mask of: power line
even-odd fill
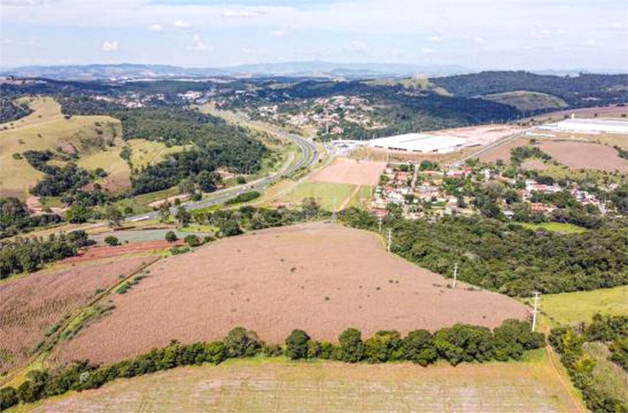
[[[537,317],[539,305],[540,292],[536,291],[534,293],[534,298],[533,307],[534,307],[533,311],[532,332],[534,332],[536,328],[537,321]]]
[[[458,270],[458,263],[455,263],[454,270],[453,287],[455,290],[457,280]]]

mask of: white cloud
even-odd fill
[[[475,36],[474,38],[473,36],[473,41],[477,43],[483,43],[484,41],[484,39],[483,38],[479,36]]]
[[[107,40],[102,42],[101,46],[101,50],[105,52],[113,52],[117,51],[119,46],[119,42],[117,40],[109,41]]]
[[[190,26],[190,24],[181,20],[176,20],[175,22],[174,20],[173,26],[176,28],[189,28]]]
[[[438,52],[434,49],[430,48],[423,48],[422,51],[423,54],[432,54]]]
[[[273,30],[272,32],[271,30],[271,35],[277,37],[282,37],[287,35],[288,33],[288,31],[284,30]]]
[[[349,50],[355,52],[364,52],[368,50],[368,47],[366,43],[362,41],[358,40],[354,40],[350,42],[350,45]]]
[[[188,47],[188,50],[199,52],[207,51],[211,49],[207,46],[207,45],[203,43],[201,38],[199,34],[194,34],[192,40],[192,46]]]
[[[153,31],[162,31],[166,28],[163,25],[159,24],[153,24],[148,27],[148,30]]]
[[[249,12],[245,11],[236,11],[226,10],[221,14],[226,18],[251,18],[252,16],[253,15]]]
[[[585,46],[589,46],[591,47],[596,46],[598,45],[595,39],[590,39],[582,44]]]
[[[434,42],[439,42],[443,39],[441,37],[437,36],[434,36],[430,37],[430,40]]]
[[[549,29],[533,30],[533,31],[529,33],[529,36],[536,39],[546,39],[554,37],[565,34],[565,31],[561,29],[557,29],[553,28],[555,29]]]

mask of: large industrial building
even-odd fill
[[[577,119],[573,118],[554,123],[544,125],[541,129],[557,132],[590,133],[603,133],[628,134],[628,121],[616,119]]]
[[[437,136],[415,133],[407,134],[380,138],[369,141],[369,146],[373,148],[420,153],[446,153],[451,152],[465,145],[466,139],[457,137],[443,136]]]

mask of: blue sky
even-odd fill
[[[168,64],[190,67],[215,67],[241,64],[315,60],[338,62],[387,62],[421,64],[457,64],[476,69],[610,69],[626,71],[628,63],[628,0],[292,0],[240,0],[232,1],[194,0],[0,0],[0,66],[106,63],[137,63]]]

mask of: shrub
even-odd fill
[[[457,324],[452,327],[441,329],[434,334],[434,342],[440,356],[447,360],[454,366],[463,361],[468,362],[476,361],[481,362],[487,361],[493,357],[493,338],[490,329],[484,327],[462,324]]]
[[[306,358],[308,354],[308,346],[310,338],[304,330],[295,329],[287,338],[285,342],[286,344],[286,349],[285,353],[289,358],[293,359],[297,359]]]
[[[7,387],[0,389],[0,410],[4,410],[9,408],[17,404],[18,404],[18,398],[16,390],[12,387]]]
[[[432,335],[429,331],[421,329],[412,331],[403,339],[402,348],[404,358],[425,367],[437,360],[438,356]]]
[[[205,361],[211,363],[215,364],[219,364],[227,358],[227,354],[225,345],[221,342],[210,342],[205,345]]]
[[[168,231],[165,235],[165,240],[170,243],[175,242],[179,239],[174,231]]]
[[[399,353],[402,343],[401,337],[398,331],[379,331],[373,336],[366,340],[364,344],[364,355],[367,361],[371,363],[379,363],[401,359],[403,355]]]
[[[117,237],[110,235],[105,238],[104,241],[106,243],[110,246],[114,246],[119,245],[119,241]]]
[[[262,342],[255,332],[246,329],[242,327],[236,327],[229,332],[223,342],[226,348],[227,356],[231,358],[235,358],[250,357],[258,354],[262,347]]]
[[[187,244],[191,247],[196,247],[200,245],[201,245],[201,241],[199,237],[195,235],[192,234],[190,235],[185,236],[184,241]]]
[[[340,357],[342,361],[353,363],[360,361],[362,359],[364,352],[364,345],[361,338],[361,332],[354,328],[349,328],[342,332],[339,337],[340,351]]]

